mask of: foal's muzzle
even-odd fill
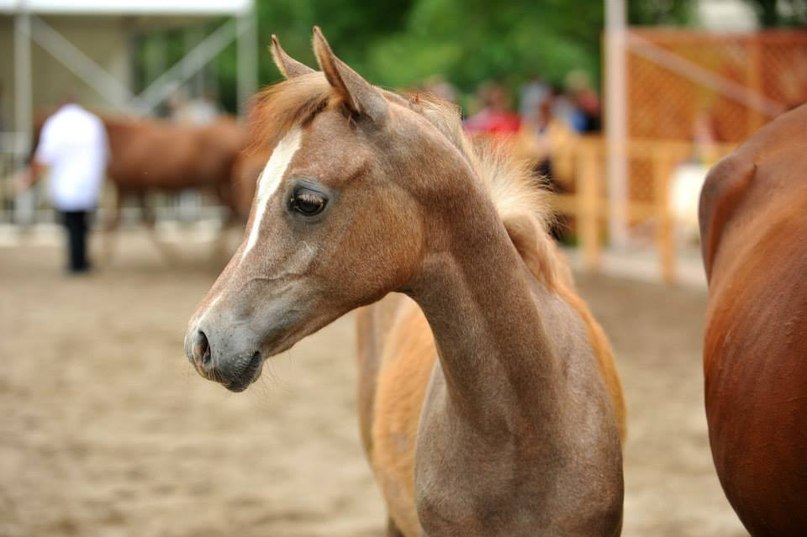
[[[185,336],[185,351],[188,358],[200,375],[209,380],[215,381],[220,383],[233,392],[239,392],[244,390],[260,376],[263,360],[261,353],[256,347],[248,344],[253,338],[249,337],[237,328],[223,337],[219,337],[200,326],[191,328]]]

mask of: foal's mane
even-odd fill
[[[415,94],[404,96],[378,88],[388,101],[410,109],[421,115],[457,148],[483,182],[514,245],[533,275],[552,289],[559,285],[569,288],[573,286],[569,269],[546,231],[549,215],[546,191],[535,180],[526,162],[520,162],[508,154],[505,144],[472,142],[463,131],[458,107],[427,94]],[[343,103],[320,71],[291,78],[268,87],[258,95],[250,119],[253,148],[273,148],[288,131],[295,126],[308,124],[320,111],[331,108],[342,107]]]

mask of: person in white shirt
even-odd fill
[[[105,127],[100,119],[74,102],[66,102],[43,125],[27,181],[28,185],[38,180],[47,168],[49,180],[49,193],[52,204],[60,214],[68,235],[68,270],[72,273],[87,272],[90,267],[87,256],[87,238],[91,213],[97,206],[105,175],[108,156],[108,143]]]

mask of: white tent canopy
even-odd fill
[[[257,48],[253,0],[0,0],[0,24],[10,29],[0,47],[13,48],[13,69],[0,75],[13,79],[14,129],[21,140],[28,138],[30,132],[34,105],[43,106],[43,91],[55,92],[54,86],[64,83],[64,79],[52,80],[54,70],[69,71],[71,81],[78,82],[90,92],[97,105],[143,114],[151,113],[178,85],[190,79],[232,42],[236,42],[238,61],[237,75],[239,106],[241,112],[257,85]],[[132,91],[129,80],[131,72],[129,42],[137,26],[134,21],[146,21],[150,24],[202,22],[207,18],[226,18],[225,22],[194,46],[181,60],[165,69],[147,88],[137,94]],[[38,45],[44,52],[33,49],[32,44]]]
[[[26,11],[38,14],[120,15],[162,15],[166,16],[175,15],[198,16],[225,15],[241,16],[249,13],[252,7],[252,0],[0,0],[0,12],[14,14]]]
[[[91,106],[137,114],[150,114],[181,85],[196,77],[200,83],[202,70],[229,45],[235,41],[237,54],[237,90],[239,110],[243,112],[250,96],[257,90],[257,43],[254,0],[0,0],[0,48],[6,61],[0,61],[0,200],[12,197],[13,187],[8,174],[22,166],[30,146],[35,108],[48,107],[66,94],[76,95]],[[172,66],[157,60],[150,73],[148,86],[138,92],[133,91],[132,45],[145,32],[177,26],[187,30],[186,55]],[[24,203],[18,198],[14,206],[18,221],[30,221],[21,215],[33,212],[33,197],[28,196],[30,203]],[[224,21],[207,35],[210,19]],[[0,222],[9,220],[4,207],[0,207]]]

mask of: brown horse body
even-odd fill
[[[807,131],[807,106],[803,106],[774,120],[710,172],[701,195],[700,221],[704,260],[709,282],[709,298],[704,354],[706,407],[713,458],[726,496],[751,534],[757,536],[807,536],[807,284]]]
[[[110,149],[108,176],[118,189],[119,202],[123,196],[133,195],[143,198],[146,193],[154,191],[165,192],[176,192],[191,188],[211,188],[223,203],[235,214],[238,210],[232,184],[234,164],[244,145],[243,130],[234,119],[222,117],[205,126],[191,126],[177,125],[166,121],[122,118],[102,117],[107,130]]]
[[[258,150],[245,150],[240,152],[234,164],[232,178],[232,183],[235,199],[235,205],[239,214],[244,220],[248,217],[254,196],[258,179],[266,163],[271,155],[271,150],[262,149]]]
[[[240,156],[246,141],[244,130],[233,117],[222,116],[207,125],[199,126],[181,125],[164,120],[144,119],[100,114],[100,118],[106,129],[110,151],[107,172],[108,177],[118,190],[117,208],[110,223],[116,225],[120,217],[120,207],[124,197],[133,196],[139,198],[146,211],[145,196],[152,192],[173,193],[192,188],[212,190],[223,204],[235,215],[246,217],[248,210],[243,207],[249,202],[255,186],[248,183],[256,178],[251,167],[239,172],[236,165],[243,157],[251,164],[250,155]],[[32,154],[36,150],[41,129],[50,113],[38,114],[35,127]]]
[[[457,111],[435,102],[403,98],[370,85],[334,55],[318,30],[313,43],[322,72],[315,72],[288,57],[275,42],[274,59],[288,80],[266,91],[263,139],[275,148],[262,173],[244,241],[190,320],[185,342],[187,356],[201,375],[239,392],[259,377],[262,362],[356,307],[372,304],[358,313],[360,379],[359,400],[363,442],[390,513],[388,534],[411,537],[516,535],[614,536],[621,530],[623,488],[620,432],[624,430],[624,406],[611,352],[604,335],[572,288],[568,271],[547,235],[539,214],[541,198],[524,173],[475,152],[464,137]]]

